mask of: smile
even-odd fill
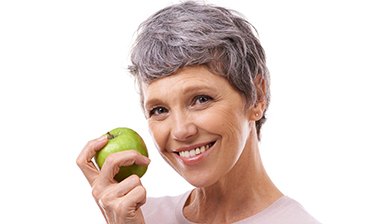
[[[206,151],[213,146],[215,142],[214,142],[198,147],[194,148],[194,149],[183,151],[178,152],[179,156],[185,158],[190,158],[198,155]]]

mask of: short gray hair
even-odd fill
[[[265,52],[257,37],[255,28],[238,12],[221,7],[190,1],[172,5],[157,12],[139,26],[138,35],[131,52],[131,63],[129,69],[131,73],[139,83],[149,83],[154,80],[171,75],[179,69],[188,66],[204,65],[212,72],[226,78],[233,87],[244,96],[249,106],[253,105],[260,99],[265,96],[268,105],[270,97],[269,80],[269,73],[266,65]],[[255,84],[255,79],[264,80],[266,84],[265,93],[263,97],[263,91],[258,90]],[[260,129],[266,118],[264,113],[262,118],[256,122],[257,132],[260,138]],[[143,97],[141,92],[141,101]]]

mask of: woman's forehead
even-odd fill
[[[229,84],[225,78],[221,76],[212,73],[203,67],[191,67],[182,69],[171,75],[154,80],[149,83],[142,83],[142,93],[146,101],[147,99],[159,96],[165,97],[171,94],[185,94],[191,91],[202,89],[215,89],[226,88],[226,84],[229,85]]]
[[[141,86],[142,86],[143,90],[151,89],[163,88],[166,86],[173,87],[173,85],[177,85],[178,88],[183,88],[191,85],[198,84],[205,84],[209,85],[217,81],[222,81],[219,79],[225,79],[221,76],[212,73],[204,67],[199,66],[197,67],[188,67],[180,69],[176,72],[170,75],[159,78],[146,83],[143,82]]]

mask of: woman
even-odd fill
[[[144,165],[150,164],[148,159],[133,151],[117,153],[110,157],[99,172],[90,159],[108,142],[105,136],[89,142],[78,157],[77,162],[92,187],[94,196],[108,223],[288,223],[305,224],[320,223],[306,212],[299,203],[282,194],[266,173],[261,160],[258,145],[261,127],[265,120],[265,113],[269,103],[269,76],[265,61],[264,51],[251,26],[247,21],[236,13],[220,7],[190,2],[186,2],[168,7],[154,14],[140,26],[138,38],[132,52],[130,71],[139,83],[141,100],[150,130],[160,154],[179,174],[196,188],[177,197],[150,198],[146,199],[146,191],[137,176],[132,176],[119,183],[115,182],[113,178],[120,166],[127,166],[134,163]]]

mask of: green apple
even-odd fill
[[[121,128],[116,128],[110,131],[106,134],[108,138],[108,143],[99,151],[97,153],[95,157],[96,162],[100,169],[102,167],[104,162],[108,155],[118,152],[128,150],[135,150],[144,156],[148,157],[148,152],[145,144],[143,140],[139,134],[130,128],[120,127]],[[147,166],[143,166],[134,164],[133,165],[124,167],[120,167],[119,171],[114,178],[119,182],[123,180],[134,173],[140,177],[144,175],[147,169]]]

